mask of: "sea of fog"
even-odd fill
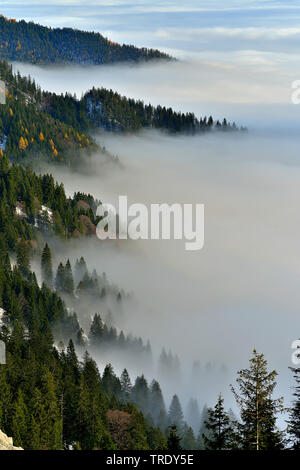
[[[253,71],[227,70],[220,76],[220,65],[186,63],[162,65],[126,66],[83,68],[45,68],[15,64],[22,73],[30,73],[43,88],[57,92],[69,91],[79,96],[93,86],[106,86],[127,95],[203,115],[212,113],[217,117],[225,117],[250,127],[249,134],[228,134],[187,137],[183,136],[172,137],[156,132],[144,132],[130,136],[99,134],[95,138],[120,159],[122,165],[103,166],[99,154],[92,155],[88,171],[70,173],[70,169],[50,168],[57,180],[62,180],[69,195],[79,190],[91,193],[104,202],[115,202],[119,195],[127,195],[130,203],[138,202],[149,204],[158,202],[201,203],[205,204],[205,244],[203,250],[196,252],[185,251],[183,241],[114,241],[83,240],[72,243],[68,256],[84,255],[90,267],[107,273],[110,278],[128,291],[133,291],[138,306],[128,316],[127,330],[150,339],[156,356],[164,345],[180,356],[183,370],[190,369],[194,360],[227,366],[229,372],[225,383],[220,383],[205,396],[212,405],[219,393],[233,381],[236,370],[246,366],[253,347],[265,353],[270,365],[279,371],[277,393],[291,397],[291,342],[299,337],[300,273],[300,179],[298,121],[299,107],[289,104],[289,90],[279,76],[268,85]]]

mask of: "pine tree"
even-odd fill
[[[41,267],[42,279],[51,289],[53,282],[52,258],[51,253],[51,252],[48,244],[46,243],[43,250],[41,260]]]
[[[295,400],[294,400],[292,409],[290,410],[290,414],[288,424],[288,432],[290,436],[290,440],[292,444],[293,450],[300,450],[300,368],[291,368],[296,384],[294,394]]]
[[[282,435],[276,427],[276,417],[278,412],[282,411],[283,407],[283,398],[273,399],[272,395],[276,385],[275,378],[278,373],[274,370],[268,373],[267,366],[267,362],[262,354],[258,354],[254,349],[253,356],[250,360],[250,365],[249,369],[243,369],[238,372],[238,377],[236,381],[239,388],[239,393],[232,387],[231,387],[240,410],[242,422],[240,426],[242,445],[243,449],[256,450],[261,450],[282,449]]]
[[[217,402],[214,409],[208,408],[208,418],[205,422],[206,431],[203,435],[205,449],[210,450],[225,450],[232,449],[234,442],[234,435],[233,426],[228,415],[225,411],[223,406],[224,400],[220,394]]]

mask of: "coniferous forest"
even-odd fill
[[[144,48],[138,48],[131,45],[120,45],[107,39],[98,33],[88,32],[72,29],[74,28],[48,28],[32,22],[18,21],[0,16],[0,58],[15,61],[28,62],[38,64],[64,64],[69,63],[89,65],[93,65],[118,62],[132,62],[156,60],[171,60],[170,56],[157,50]]]
[[[277,392],[277,371],[270,366],[263,352],[255,349],[249,352],[249,362],[236,372],[235,381],[224,390],[214,390],[218,395],[213,407],[196,401],[198,390],[191,390],[187,404],[183,404],[176,388],[180,367],[180,357],[163,347],[158,360],[154,357],[151,339],[123,328],[124,310],[134,309],[134,293],[128,291],[100,270],[92,269],[81,252],[77,252],[75,262],[70,253],[74,242],[96,239],[96,227],[101,218],[95,213],[101,202],[92,194],[78,190],[71,196],[50,172],[39,171],[39,164],[64,165],[66,171],[79,170],[96,151],[117,165],[120,160],[99,144],[102,133],[132,135],[142,130],[156,130],[172,139],[181,134],[189,139],[215,133],[233,138],[247,135],[247,129],[227,120],[216,120],[211,116],[196,117],[193,112],[183,113],[161,105],[155,106],[123,96],[115,91],[103,88],[92,89],[79,98],[68,93],[58,94],[44,90],[33,79],[14,72],[9,60],[41,64],[102,64],[123,61],[171,60],[170,56],[157,50],[116,44],[97,33],[84,32],[69,28],[47,28],[31,22],[10,20],[0,16],[0,76],[6,86],[6,103],[0,106],[0,340],[5,346],[5,363],[0,363],[0,430],[12,438],[15,446],[28,450],[143,450],[176,452],[198,450],[205,451],[300,450],[300,367],[290,367],[290,388],[293,394],[293,403],[287,408],[286,399]],[[166,393],[162,384],[164,377],[172,378],[172,394]],[[156,360],[159,377],[148,377],[146,373]],[[224,396],[229,389],[236,410],[227,407]],[[146,372],[134,375],[130,369],[133,362]],[[119,356],[123,362],[122,372],[117,372],[114,363]],[[284,426],[277,423],[284,415]]]

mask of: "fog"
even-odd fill
[[[71,173],[67,170],[51,168],[56,179],[63,182],[69,195],[79,190],[91,193],[104,202],[115,202],[119,195],[127,195],[129,204],[135,202],[148,204],[158,202],[203,203],[205,207],[205,248],[198,252],[185,252],[184,241],[134,241],[85,239],[73,242],[62,255],[75,258],[83,254],[91,268],[106,272],[109,278],[127,291],[132,292],[136,301],[117,326],[151,341],[155,358],[163,347],[170,349],[180,357],[183,375],[190,376],[193,361],[199,361],[203,367],[209,362],[215,365],[216,371],[209,385],[197,381],[193,390],[189,381],[176,386],[185,397],[195,396],[212,404],[220,390],[227,396],[229,402],[228,385],[233,380],[237,369],[246,366],[253,348],[265,353],[270,365],[279,371],[278,391],[289,397],[292,382],[288,368],[291,364],[291,342],[298,337],[298,308],[300,300],[299,284],[300,268],[298,259],[300,219],[299,205],[300,195],[300,171],[298,153],[299,138],[253,133],[246,135],[212,135],[196,137],[170,137],[157,133],[145,133],[133,136],[102,135],[98,137],[105,146],[120,156],[124,168],[114,167],[104,169],[95,154],[92,160],[92,174]],[[221,377],[218,371],[223,363],[229,372]]]
[[[213,115],[214,119],[226,119],[251,128],[270,129],[299,129],[299,107],[291,103],[292,82],[299,78],[288,61],[273,55],[264,57],[248,51],[226,61],[215,58],[202,60],[197,57],[176,62],[133,65],[114,65],[83,67],[78,66],[70,67],[45,67],[14,63],[14,70],[18,70],[25,75],[31,75],[42,88],[57,93],[67,93],[76,94],[78,98],[93,87],[104,87],[116,91],[125,96],[143,100],[147,103],[169,107],[181,112],[194,112],[197,117]],[[294,56],[291,65],[299,58]]]
[[[201,407],[205,402],[213,406],[220,391],[226,396],[226,406],[232,406],[233,401],[229,386],[239,368],[246,367],[253,348],[265,354],[270,366],[279,372],[277,394],[284,394],[288,402],[291,396],[291,344],[299,335],[298,307],[300,303],[300,269],[299,258],[300,201],[299,135],[298,107],[290,103],[291,82],[296,78],[291,69],[282,67],[274,56],[270,62],[256,60],[258,56],[247,54],[242,67],[241,55],[237,62],[193,60],[163,64],[125,66],[46,68],[14,64],[23,73],[30,73],[45,90],[76,93],[78,97],[93,86],[111,88],[125,95],[184,111],[192,111],[201,116],[211,114],[220,120],[225,116],[230,120],[249,127],[249,134],[214,134],[202,136],[169,136],[156,132],[144,132],[130,136],[99,134],[94,138],[120,159],[121,165],[104,165],[100,155],[94,154],[82,172],[71,173],[70,169],[46,167],[65,187],[70,197],[76,190],[91,193],[103,202],[116,203],[119,195],[128,195],[128,203],[203,203],[205,207],[205,248],[198,252],[185,252],[184,241],[100,241],[93,237],[71,241],[67,248],[55,242],[56,260],[69,258],[74,262],[82,254],[86,259],[90,270],[105,271],[111,281],[132,294],[132,301],[125,303],[122,316],[113,311],[116,327],[150,341],[153,349],[154,365],[144,370],[133,362],[126,365],[132,375],[144,371],[148,378],[158,377],[157,360],[162,347],[178,355],[181,362],[181,379],[173,382],[159,375],[167,399],[176,391],[185,402],[192,396],[198,398]],[[200,361],[202,371],[191,378],[194,361]],[[118,373],[125,363],[112,355],[112,361]],[[86,306],[88,315],[95,313],[97,305]],[[207,363],[211,363],[215,370],[208,372]],[[223,363],[228,370],[219,374]],[[106,358],[98,358],[102,368]]]

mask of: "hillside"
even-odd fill
[[[183,113],[161,106],[155,107],[149,104],[122,96],[111,90],[94,88],[88,92],[79,100],[69,94],[59,95],[41,90],[30,77],[22,77],[19,73],[14,74],[10,65],[5,61],[0,61],[0,78],[6,83],[6,104],[0,106],[0,155],[5,153],[11,161],[23,162],[32,159],[39,160],[43,158],[52,163],[60,163],[72,166],[81,163],[83,154],[87,155],[96,150],[103,153],[108,159],[113,158],[110,154],[95,143],[91,135],[96,130],[132,133],[142,129],[158,129],[172,134],[183,133],[191,135],[213,131],[233,131],[246,130],[228,122],[225,118],[222,122],[216,121],[211,117],[198,118],[192,113]]]
[[[81,31],[70,28],[56,28],[54,29],[30,22],[28,23],[23,20],[18,21],[0,16],[0,58],[15,61],[27,62],[37,64],[60,64],[65,63],[97,65],[117,62],[140,61],[147,61],[155,59],[172,59],[167,55],[157,50],[144,48],[138,48],[132,45],[120,45],[105,38],[99,33]]]

